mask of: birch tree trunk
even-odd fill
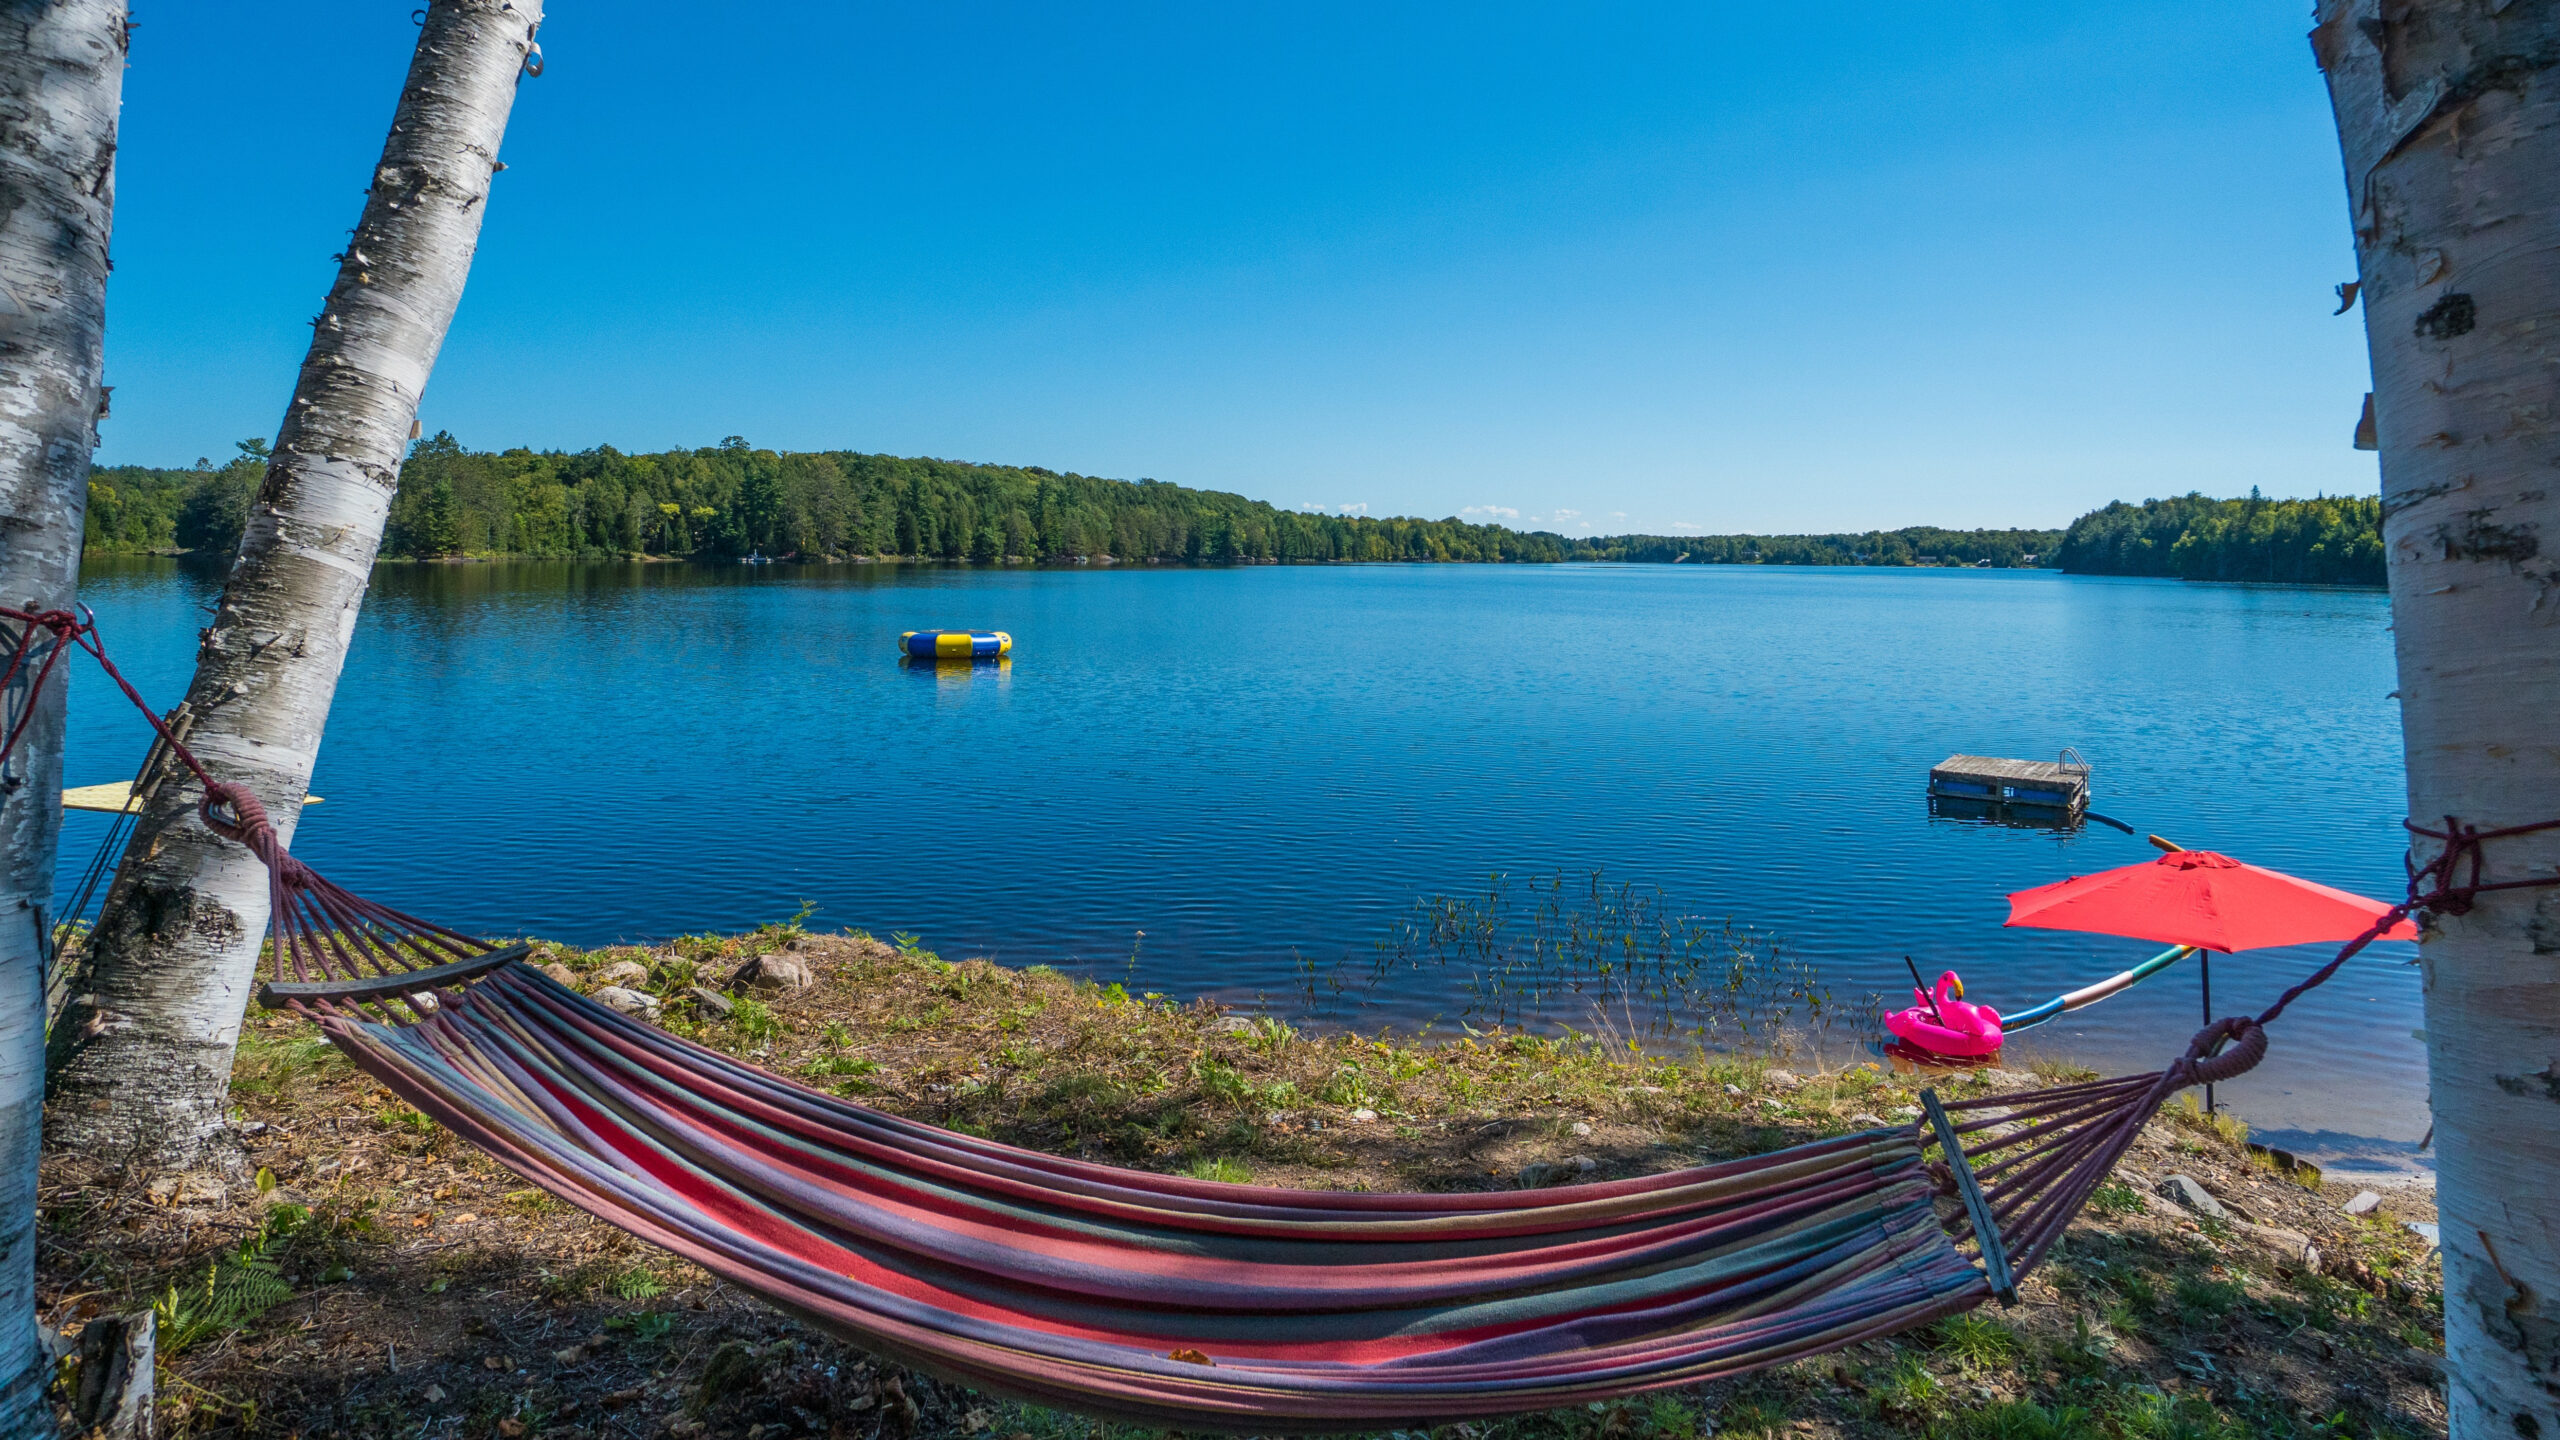
[[[363,212],[321,316],[188,693],[191,750],[221,778],[249,785],[291,841],[424,387],[465,284],[511,104],[540,19],[539,0],[432,0]],[[195,815],[200,786],[165,783],[139,819],[122,877],[104,907],[54,1035],[51,1129],[56,1142],[140,1167],[179,1168],[216,1157],[233,1054],[268,920],[267,874],[246,849],[212,835]]]
[[[2551,0],[2322,0],[2312,42],[2328,84],[2341,140],[2372,366],[2411,817],[2494,827],[2560,818],[2560,68],[2560,5]],[[2423,938],[2428,1044],[2441,1208],[2451,1434],[2458,1440],[2560,1437],[2560,892],[2534,888],[2481,897],[2468,915],[2439,917]],[[2486,842],[2487,880],[2551,874],[2560,864],[2560,831]]]
[[[69,608],[75,598],[90,460],[104,406],[101,372],[117,121],[129,29],[124,0],[57,0],[0,8],[0,489],[0,603],[35,611]],[[0,832],[5,832],[5,890],[0,890],[0,1440],[51,1434],[55,1425],[44,1395],[52,1353],[40,1344],[34,1308],[36,1195],[44,1074],[43,974],[59,824],[65,676],[61,665],[40,692],[14,687],[5,698],[5,725],[34,708],[29,727],[0,779]]]

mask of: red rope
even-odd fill
[[[2494,882],[2483,881],[2481,842],[2560,829],[2560,820],[2488,829],[2473,827],[2449,815],[2441,832],[2404,820],[2402,825],[2413,834],[2444,842],[2441,851],[2423,867],[2412,856],[2403,858],[2408,873],[2407,897],[2378,917],[2365,933],[2348,942],[2326,965],[2289,989],[2252,1023],[2261,1027],[2274,1021],[2300,996],[2330,980],[2346,962],[2398,923],[2422,911],[2458,915],[2468,912],[2479,894],[2499,891],[2560,886],[2560,874]]]

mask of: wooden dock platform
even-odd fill
[[[2055,811],[2076,819],[2088,807],[2090,767],[2066,750],[2062,761],[2048,762],[1956,754],[1930,769],[1929,794],[1934,798]]]

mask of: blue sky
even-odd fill
[[[2301,0],[2188,3],[1745,6],[767,4],[745,7],[558,0],[542,34],[549,71],[523,86],[471,285],[425,400],[423,423],[481,447],[694,446],[735,433],[775,448],[851,448],[1158,478],[1297,504],[1608,532],[2057,524],[2104,500],[2181,492],[2372,491],[2375,466],[2347,442],[2367,379],[2358,318],[2331,318],[2331,286],[2354,273],[2334,145]],[[409,0],[200,0],[143,8],[125,98],[102,461],[183,464],[273,431],[416,38]]]

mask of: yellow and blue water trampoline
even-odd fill
[[[1010,633],[998,631],[925,630],[901,633],[900,644],[903,653],[911,657],[929,659],[988,659],[1008,655],[1012,644]]]

